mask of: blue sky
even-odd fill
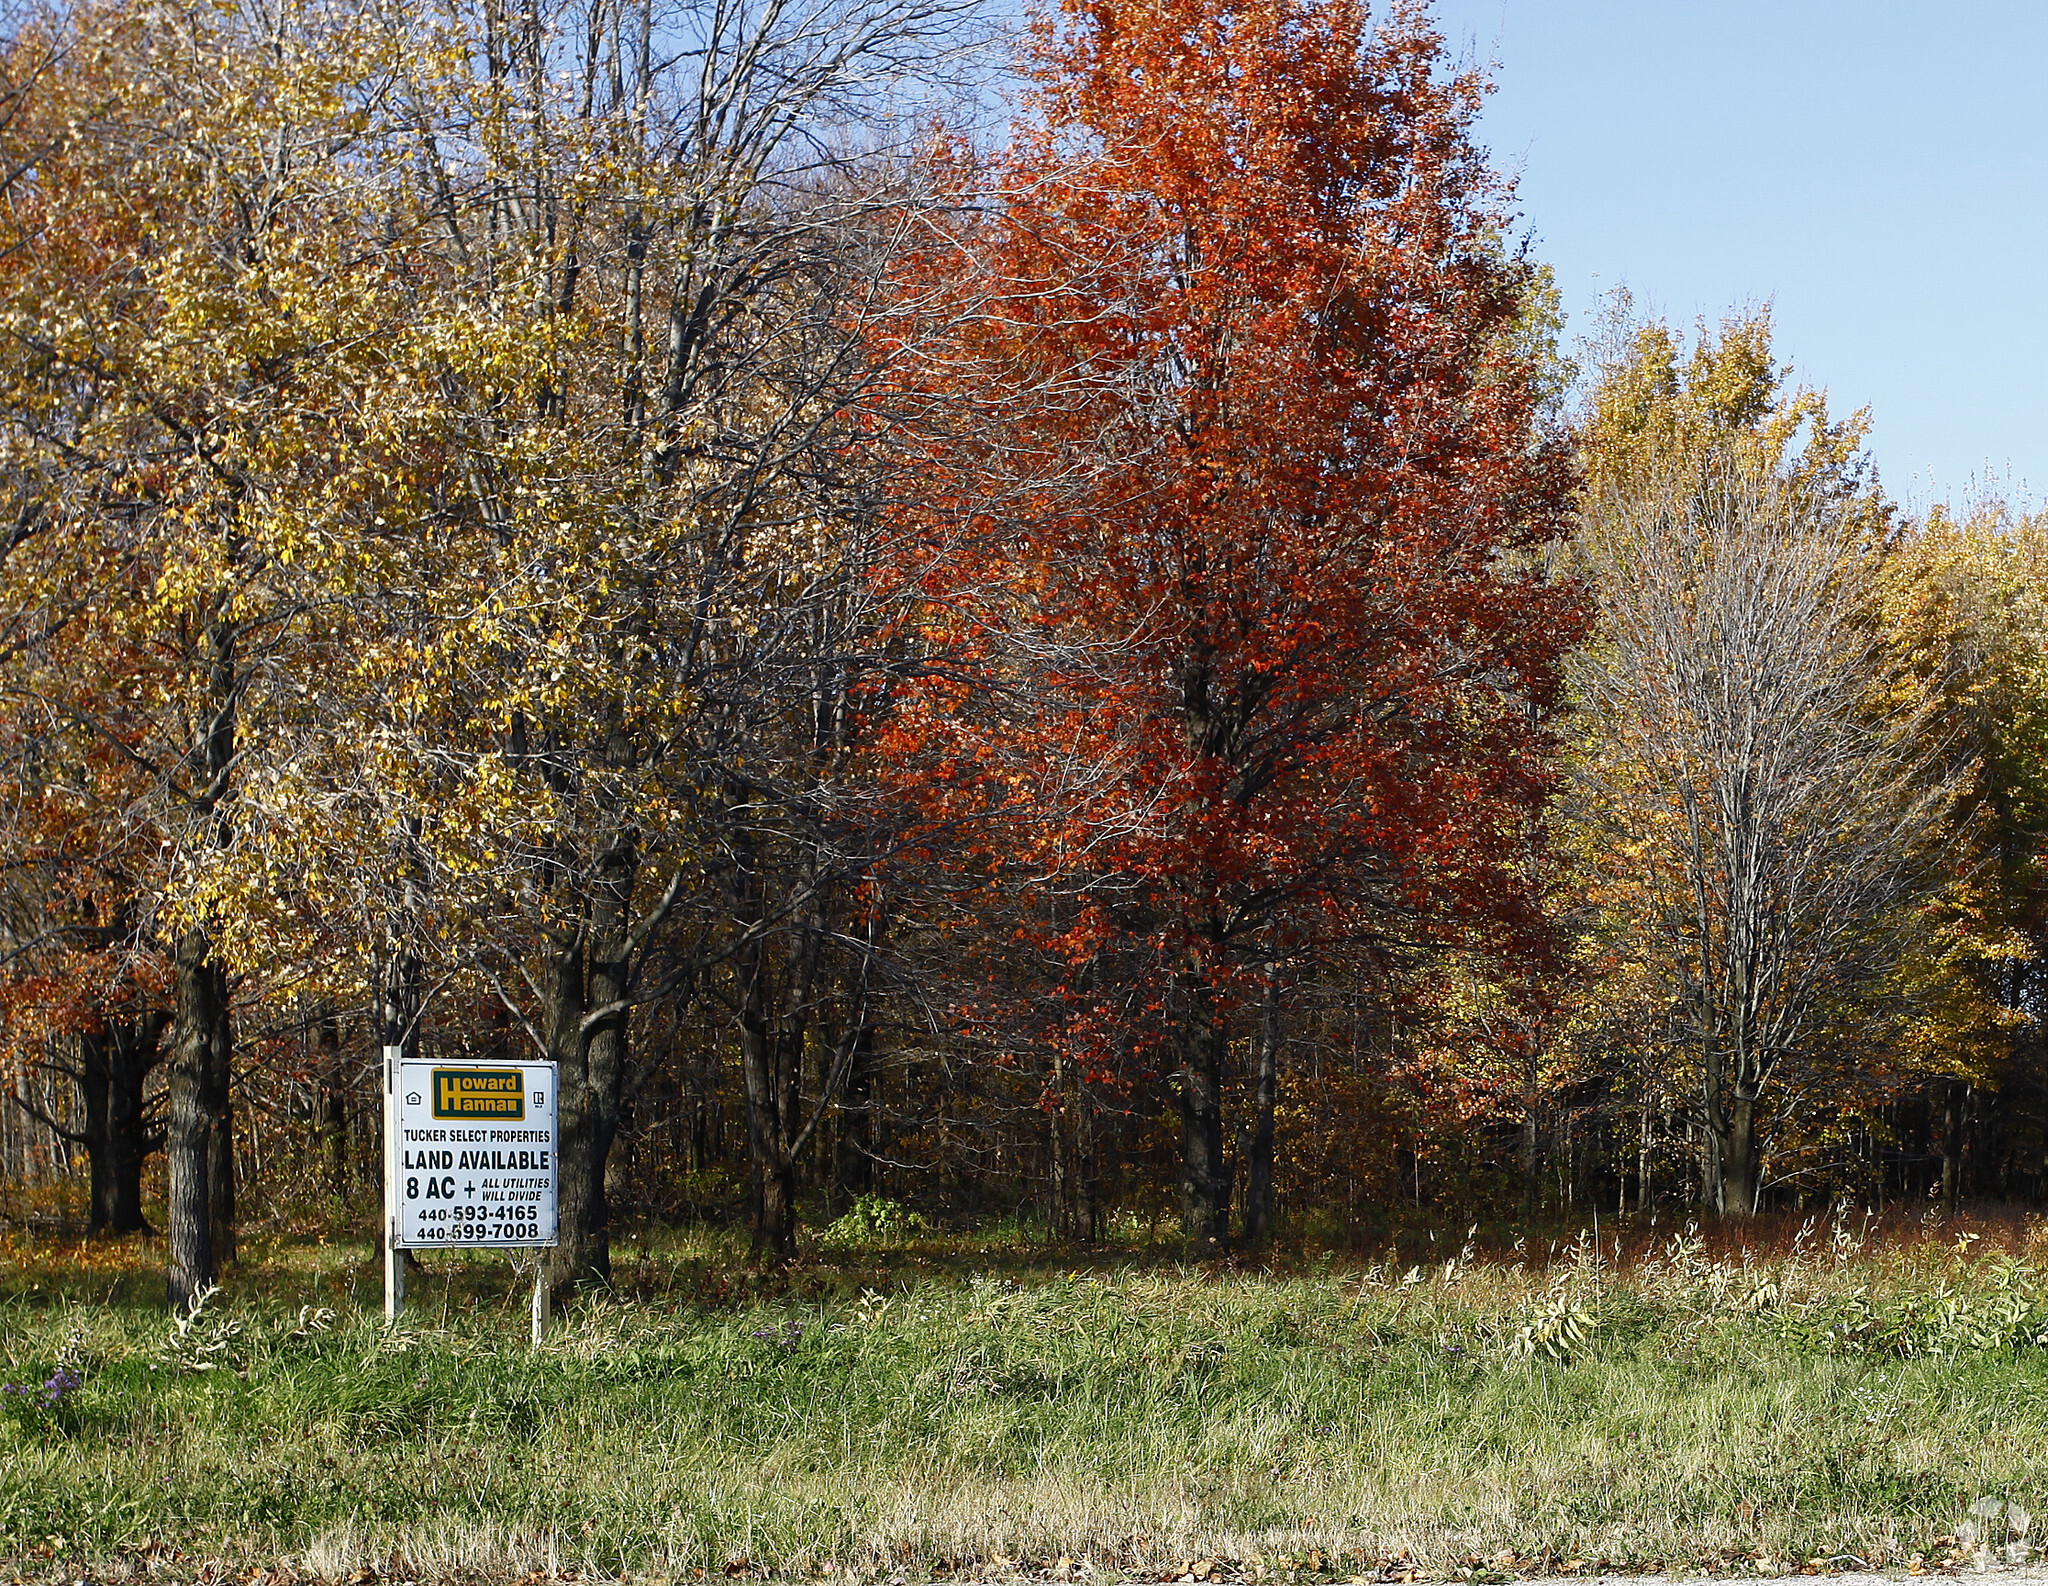
[[[1600,294],[1617,283],[1677,325],[1768,299],[1795,380],[1826,387],[1838,411],[1869,405],[1875,421],[1872,448],[1889,493],[1915,509],[1992,490],[2024,506],[2048,497],[2048,0],[1777,0],[1438,0],[1435,13],[1454,50],[1497,60],[1496,84],[1480,132],[1499,163],[1520,173],[1520,205],[1540,257],[1554,264],[1575,333],[1590,331]]]

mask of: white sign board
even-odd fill
[[[391,1064],[391,1128],[387,1136],[387,1198],[393,1248],[554,1246],[557,1242],[558,1154],[556,1064],[539,1062],[484,1064],[401,1061]]]

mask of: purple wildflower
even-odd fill
[[[79,1373],[69,1368],[59,1367],[43,1383],[0,1383],[0,1393],[25,1398],[39,1398],[45,1407],[53,1407],[61,1403],[64,1398],[82,1385],[82,1379]]]

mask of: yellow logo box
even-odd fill
[[[432,1069],[432,1116],[437,1119],[521,1120],[525,1117],[523,1073],[516,1069]]]

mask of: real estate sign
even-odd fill
[[[393,1248],[551,1246],[556,1244],[558,1170],[556,1064],[535,1062],[473,1064],[394,1060],[389,1085],[391,1125],[387,1133],[387,1199]]]

